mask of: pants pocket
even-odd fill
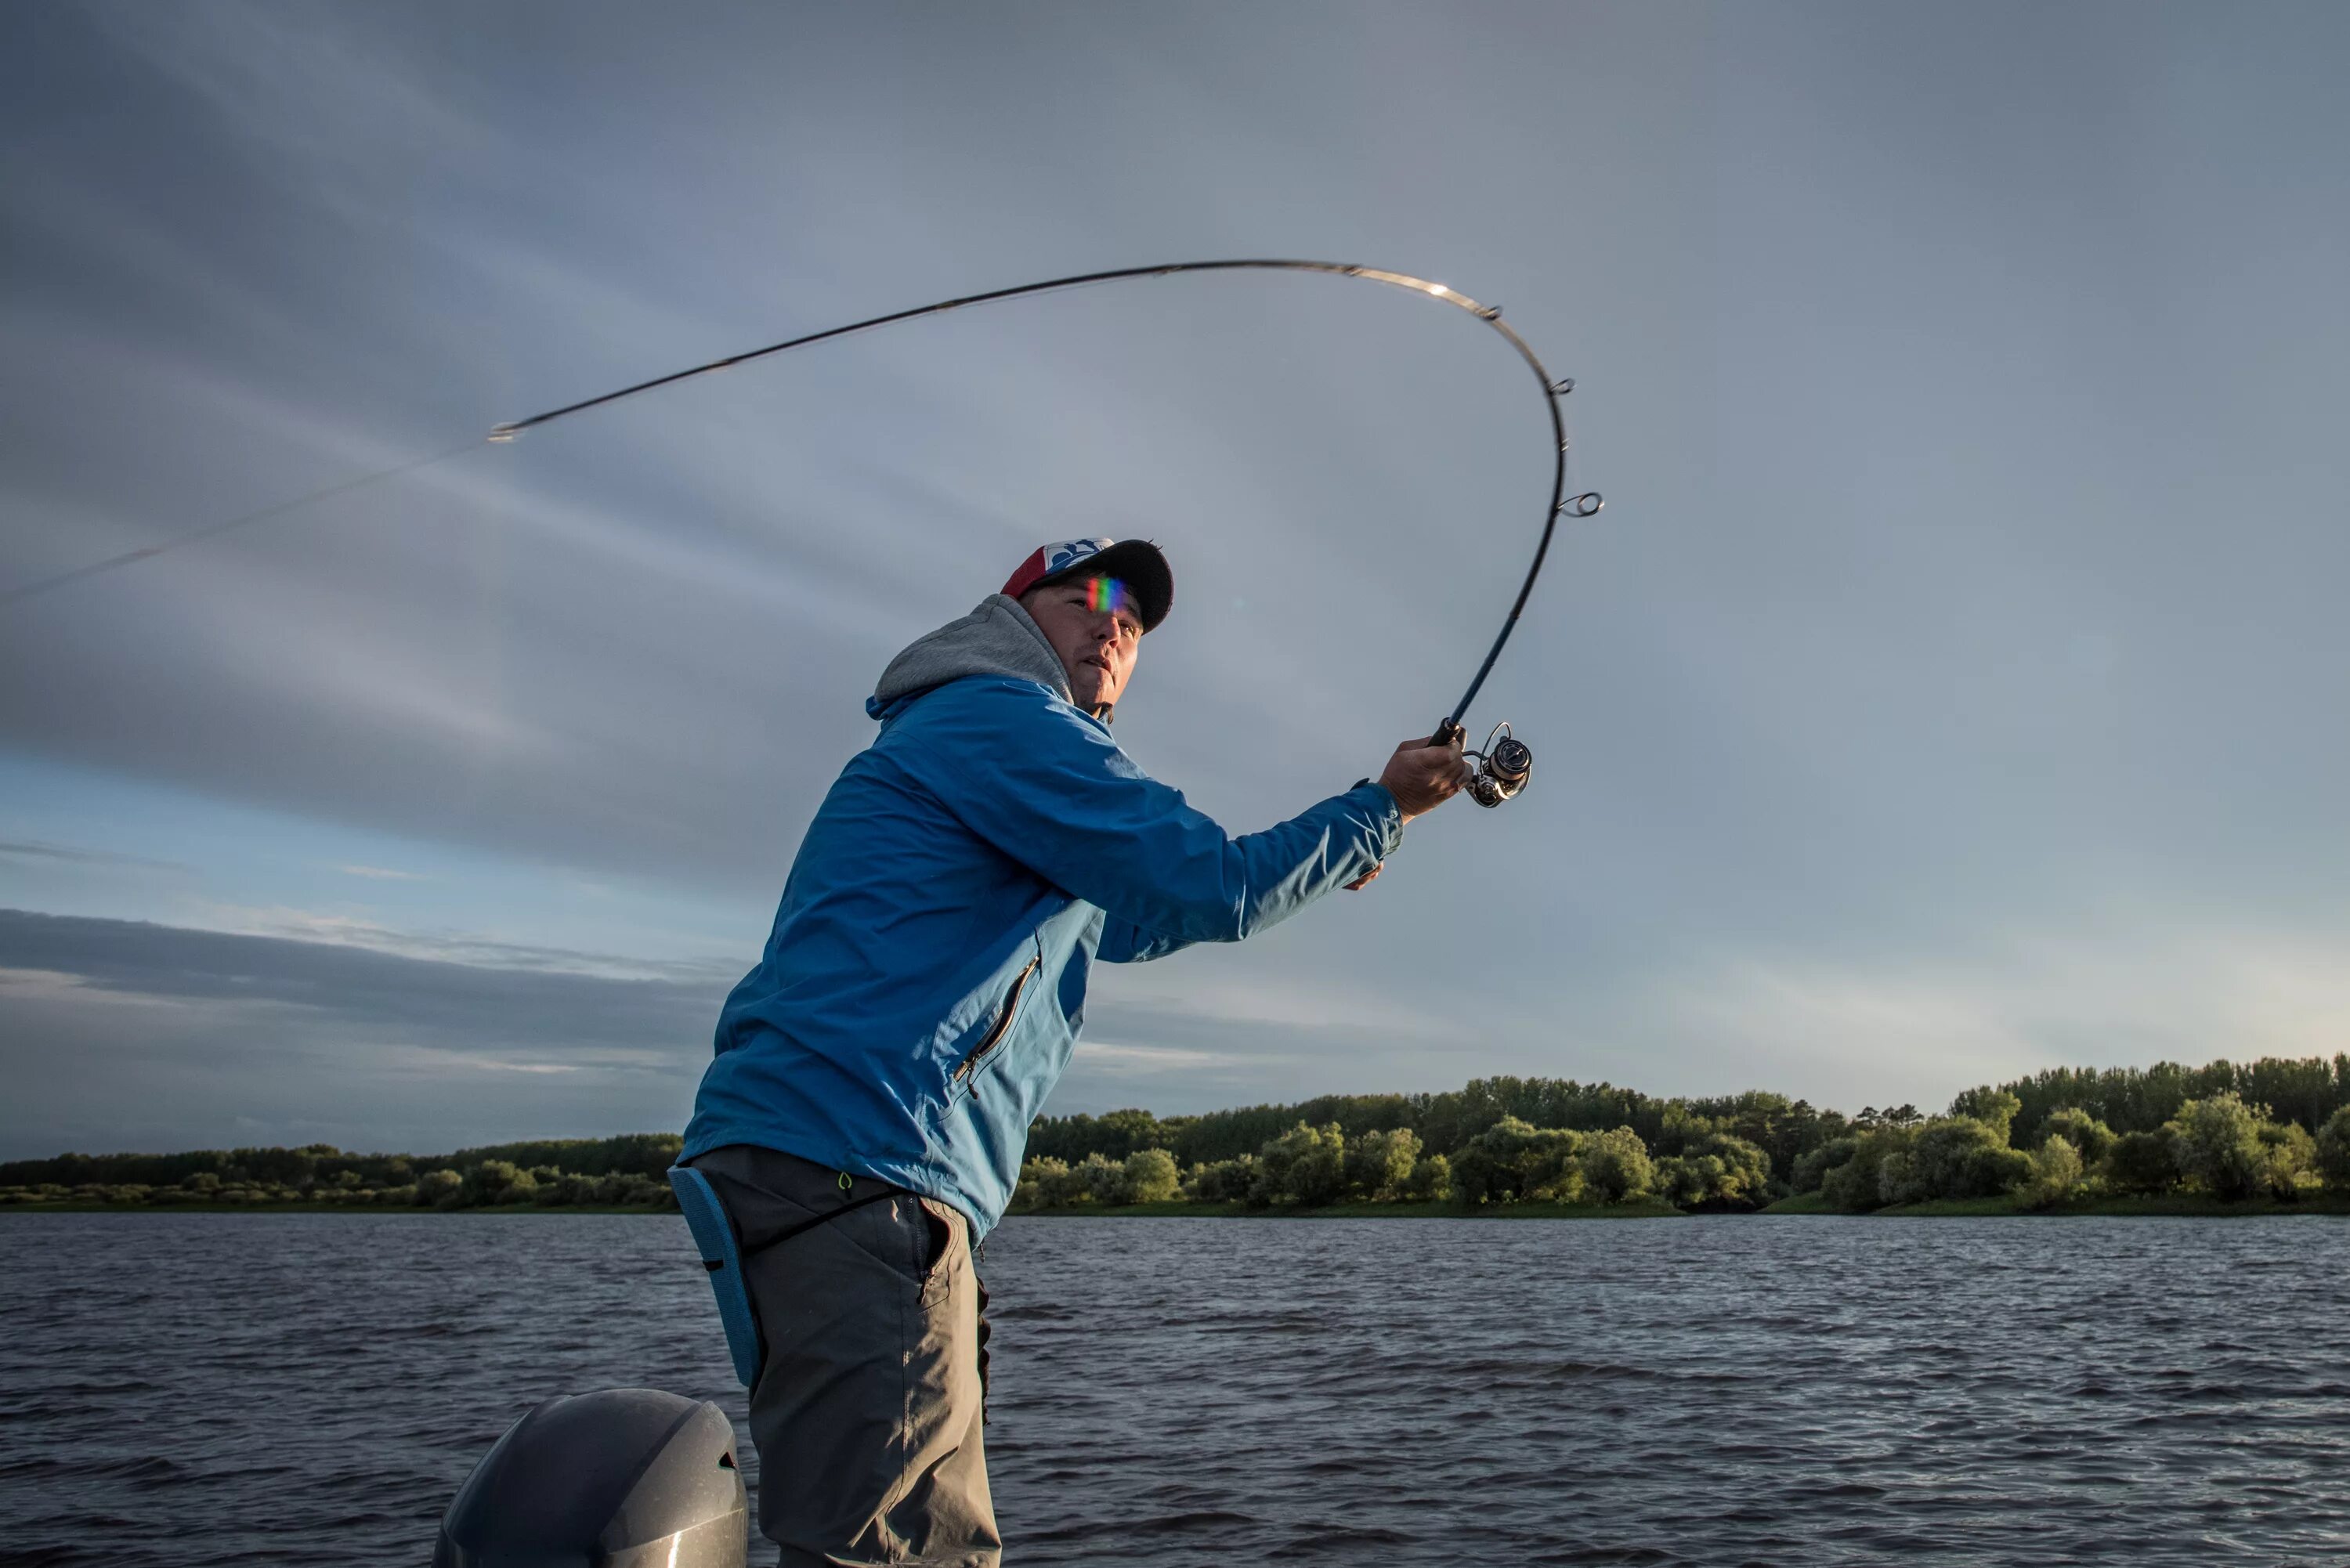
[[[963,1223],[960,1216],[933,1199],[925,1198],[917,1200],[923,1229],[923,1262],[920,1303],[925,1309],[933,1308],[946,1299],[951,1289],[957,1241]]]

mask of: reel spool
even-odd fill
[[[1468,794],[1482,807],[1493,808],[1520,793],[1530,781],[1533,761],[1530,748],[1513,735],[1508,722],[1502,722],[1490,734],[1482,751],[1464,751],[1464,759],[1474,759],[1478,765],[1465,786]]]
[[[1531,749],[1514,737],[1507,722],[1497,723],[1481,750],[1463,750],[1463,758],[1478,764],[1464,788],[1480,805],[1492,809],[1522,792],[1530,781],[1533,761]],[[1450,718],[1440,724],[1430,743],[1438,746],[1447,746],[1465,738],[1461,728]]]

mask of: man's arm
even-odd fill
[[[1265,831],[1235,837],[1138,768],[1096,724],[1025,682],[972,679],[929,695],[901,720],[906,744],[888,748],[974,833],[1053,883],[1139,929],[1134,957],[1154,956],[1192,940],[1243,940],[1326,893],[1368,874],[1395,848],[1409,814],[1391,784],[1362,784]],[[1461,770],[1456,752],[1425,749],[1402,770],[1391,760],[1388,775],[1423,811],[1455,791]]]
[[[1167,956],[1194,944],[1191,939],[1170,937],[1145,929],[1128,919],[1113,916],[1107,920],[1096,956],[1100,961],[1119,963],[1149,961]]]

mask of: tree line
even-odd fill
[[[1255,1208],[1320,1208],[1340,1203],[1667,1205],[1685,1210],[1750,1210],[1793,1196],[1845,1213],[1939,1200],[1986,1200],[2051,1209],[2106,1197],[2193,1193],[2226,1202],[2350,1192],[2350,1056],[2106,1069],[2056,1069],[1960,1093],[1939,1117],[1906,1106],[1846,1114],[1769,1092],[1667,1099],[1606,1084],[1495,1076],[1438,1094],[1342,1096],[1161,1118],[1142,1108],[1036,1119],[1014,1208],[1031,1210],[1175,1201]],[[674,1207],[663,1173],[682,1147],[674,1133],[517,1142],[429,1156],[350,1153],[328,1146],[90,1156],[0,1163],[0,1204],[237,1205],[293,1203],[442,1210],[521,1206]]]
[[[1762,1090],[1712,1098],[1661,1098],[1606,1084],[1497,1076],[1437,1094],[1325,1096],[1306,1101],[1162,1118],[1142,1109],[1040,1118],[1033,1127],[1015,1210],[1184,1200],[1264,1209],[1354,1203],[1447,1203],[1465,1209],[1507,1203],[1663,1204],[1685,1210],[1748,1210],[1794,1196],[1845,1213],[1939,1200],[2002,1199],[2022,1207],[2053,1208],[2110,1197],[2197,1193],[2223,1202],[2350,1192],[2350,1053],[2333,1057],[2109,1069],[2057,1069],[1961,1093],[1940,1117],[1906,1105],[1849,1116]]]
[[[52,1158],[0,1163],[0,1204],[96,1203],[138,1207],[304,1204],[448,1210],[521,1205],[658,1209],[676,1207],[664,1173],[683,1147],[676,1134],[631,1134],[613,1137],[530,1141],[464,1149],[441,1156],[349,1153],[324,1143],[296,1147],[255,1147],[164,1154],[64,1155]]]

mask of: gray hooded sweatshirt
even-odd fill
[[[1073,701],[1060,658],[1033,618],[1016,600],[1000,593],[984,598],[972,612],[916,639],[890,660],[866,707],[876,719],[892,701],[971,675],[995,675],[1035,682],[1065,702]]]

